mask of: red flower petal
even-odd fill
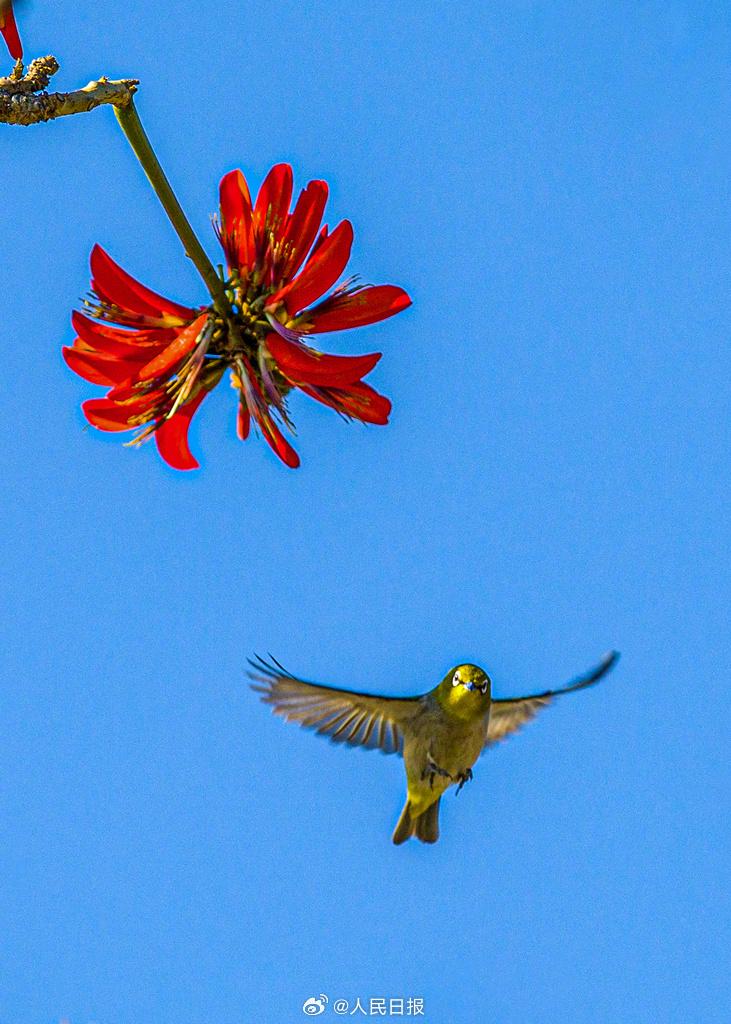
[[[231,269],[245,270],[253,266],[255,258],[252,225],[252,205],[247,183],[241,170],[235,170],[225,175],[220,184],[219,191],[223,241]]]
[[[138,379],[142,381],[163,375],[196,346],[201,332],[208,318],[208,313],[204,312],[191,324],[179,333],[176,339],[142,368],[139,373]]]
[[[347,394],[339,397],[346,411],[365,422],[369,422],[378,425],[386,425],[392,410],[392,404],[390,400],[376,391],[367,384],[361,382],[349,389]]]
[[[145,412],[151,411],[151,406],[142,402],[130,403],[121,406],[107,398],[86,400],[82,405],[82,409],[89,423],[101,430],[112,432],[119,432],[131,429],[141,424],[130,424],[131,419],[143,416]],[[155,418],[151,415],[149,419]]]
[[[323,225],[311,251],[310,256],[310,260],[321,246],[328,236],[328,224]]]
[[[16,60],[21,59],[23,55],[23,48],[18,33],[14,17],[12,5],[12,0],[3,0],[0,3],[0,31],[5,39],[10,55]]]
[[[102,338],[98,344],[90,344],[84,337],[80,336],[74,339],[74,348],[86,351],[91,351],[101,354],[122,358],[139,359],[141,366],[164,349],[170,342],[166,341],[156,344],[130,344]]]
[[[262,185],[257,197],[253,219],[256,233],[260,234],[265,230],[273,232],[275,244],[282,236],[287,226],[292,192],[292,167],[288,164],[277,164],[270,170]]]
[[[161,351],[177,336],[177,330],[173,328],[154,328],[147,330],[127,331],[107,326],[87,318],[75,311],[72,315],[72,324],[79,336],[76,340],[84,343],[77,346],[112,355],[131,356],[137,351],[148,360]]]
[[[166,402],[169,403],[169,396],[164,386],[148,390],[141,390],[137,382],[133,380],[129,382],[125,382],[109,390],[106,395],[106,399],[112,400],[115,404],[124,405],[127,409],[133,406],[139,411],[159,404],[162,409]]]
[[[85,342],[80,337],[76,337],[73,344],[73,348],[77,349],[81,351],[90,352],[95,352],[96,350],[91,346]]]
[[[273,309],[278,303],[283,301],[289,317],[308,306],[332,287],[341,275],[349,259],[353,238],[353,231],[350,222],[346,220],[341,222],[310,257],[300,275],[293,281],[272,295],[266,305]]]
[[[310,182],[305,190],[301,193],[287,227],[284,243],[289,246],[287,261],[282,271],[282,280],[289,280],[294,276],[304,261],[316,237],[323,215],[328,196],[328,187],[325,181],[314,180]]]
[[[120,384],[127,381],[138,372],[146,357],[141,357],[125,359],[116,356],[91,352],[78,348],[72,348],[64,346],[62,350],[64,359],[71,370],[87,381],[109,387]]]
[[[323,404],[327,405],[352,418],[378,425],[386,425],[392,408],[390,401],[363,382],[349,386],[347,390],[324,388],[315,388],[305,385],[297,385],[302,391]]]
[[[189,426],[193,416],[208,393],[205,388],[201,388],[197,395],[180,407],[172,417],[163,421],[154,434],[158,450],[163,459],[171,466],[179,470],[188,470],[198,468],[199,464],[190,451],[187,438]]]
[[[307,323],[309,332],[318,333],[355,328],[383,320],[396,314],[411,305],[411,299],[403,289],[389,285],[364,287],[353,293],[333,296],[302,315],[302,320]]]
[[[95,245],[91,253],[92,287],[102,297],[126,310],[139,315],[160,318],[167,315],[176,317],[186,324],[199,312],[173,302],[143,286],[118,266],[99,245]]]
[[[372,370],[381,357],[381,353],[376,353],[354,357],[325,354],[301,347],[276,334],[272,334],[267,337],[267,348],[285,377],[296,385],[301,382],[324,386],[329,385],[339,387],[356,382]]]
[[[238,406],[237,423],[237,435],[240,440],[244,441],[248,438],[250,431],[250,416],[248,408],[244,402],[240,401]]]
[[[241,358],[246,370],[246,375],[242,382],[243,391],[250,416],[254,417],[268,443],[282,461],[292,468],[296,468],[301,464],[298,455],[285,439],[268,411],[268,406],[246,356]]]
[[[222,217],[227,221],[232,222],[247,214],[252,215],[252,205],[247,182],[241,170],[237,169],[225,174],[220,183],[219,192]]]
[[[298,454],[286,440],[269,414],[263,414],[256,417],[263,434],[272,449],[283,462],[291,468],[299,468],[300,460]]]

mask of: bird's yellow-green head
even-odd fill
[[[465,664],[454,667],[444,678],[434,692],[435,698],[441,707],[452,717],[470,721],[476,721],[488,713],[491,702],[491,681],[487,674],[478,666],[471,664]]]

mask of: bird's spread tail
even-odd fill
[[[400,845],[412,836],[416,836],[422,843],[435,843],[439,837],[438,817],[439,813],[439,807],[441,796],[421,814],[412,818],[410,811],[410,804],[407,800],[393,835],[392,840],[395,845]]]

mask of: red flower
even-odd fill
[[[23,55],[22,45],[19,37],[13,13],[12,0],[0,0],[0,31],[5,39],[10,55],[16,60],[21,59]]]
[[[361,380],[380,360],[380,353],[354,357],[323,354],[305,344],[303,338],[310,334],[346,329],[382,320],[411,305],[407,293],[394,286],[358,286],[352,279],[334,290],[327,298],[312,305],[334,286],[348,261],[353,236],[351,224],[345,220],[331,233],[320,227],[328,192],[325,182],[310,182],[291,213],[292,170],[284,163],[270,170],[253,207],[242,172],[227,173],[220,185],[221,223],[215,225],[230,270],[225,289],[232,313],[224,319],[213,306],[192,309],[175,304],[144,287],[119,268],[98,245],[91,256],[93,298],[87,305],[92,318],[75,311],[71,320],[78,334],[73,347],[63,349],[69,367],[89,381],[111,387],[106,397],[87,401],[82,407],[89,422],[105,431],[124,431],[139,426],[144,428],[132,443],[139,444],[154,434],[161,456],[176,469],[197,468],[187,444],[188,425],[205,395],[219,383],[227,367],[232,373],[232,385],[239,391],[238,436],[247,438],[252,418],[278,456],[291,468],[300,465],[298,455],[285,439],[276,420],[291,429],[286,396],[295,387],[349,418],[377,424],[386,424],[392,404]]]

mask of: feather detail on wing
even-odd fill
[[[258,685],[252,685],[252,689],[263,694],[262,701],[272,706],[273,713],[311,729],[335,742],[372,749],[379,749],[385,753],[403,753],[404,729],[417,713],[420,697],[406,698],[384,697],[328,687],[302,680],[290,674],[272,656],[270,663],[258,658],[248,661],[253,669],[248,674]]]
[[[609,652],[597,666],[584,676],[580,677],[561,689],[547,691],[541,694],[526,697],[492,701],[487,734],[484,749],[517,731],[543,708],[550,704],[556,696],[581,689],[595,684],[613,667],[619,657],[618,652]]]

